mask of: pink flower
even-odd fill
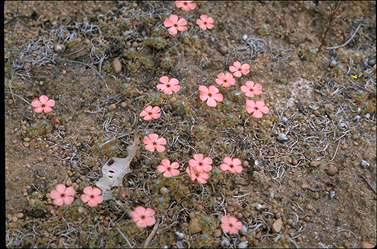
[[[256,84],[252,81],[246,81],[244,85],[241,86],[241,91],[248,97],[252,97],[257,96],[262,94],[262,85],[261,85],[257,83]]]
[[[212,159],[209,157],[204,157],[204,155],[202,154],[194,154],[192,159],[189,160],[189,166],[198,170],[199,171],[201,171],[208,172],[212,170]]]
[[[180,89],[179,81],[175,78],[168,79],[170,78],[166,76],[162,76],[160,79],[160,84],[157,85],[157,89],[168,95],[170,95],[174,93],[177,93]]]
[[[238,78],[242,76],[243,75],[247,75],[250,71],[250,65],[248,64],[242,64],[238,61],[235,61],[229,68],[230,72],[232,72],[234,76]]]
[[[136,224],[139,228],[145,228],[145,227],[154,225],[156,221],[154,215],[155,215],[155,211],[153,209],[149,208],[145,208],[141,206],[138,206],[132,211],[130,215],[132,219]]]
[[[175,1],[175,3],[176,7],[181,9],[185,11],[188,11],[193,10],[197,7],[196,3],[194,3],[191,1]]]
[[[149,105],[140,113],[140,117],[141,117],[146,121],[154,120],[155,119],[159,119],[161,114],[160,113],[160,108],[157,106],[153,107]]]
[[[189,166],[189,167],[186,168],[186,171],[189,176],[193,182],[197,181],[198,183],[203,184],[207,183],[207,181],[209,177],[209,173],[204,171],[199,170],[198,168]]]
[[[221,227],[224,233],[234,234],[238,233],[241,229],[242,228],[242,224],[236,217],[228,215],[221,217]]]
[[[162,175],[166,177],[171,177],[178,176],[180,173],[179,169],[178,171],[179,165],[177,162],[170,163],[170,160],[167,159],[163,159],[161,162],[161,163],[157,168],[158,171],[164,174]]]
[[[206,86],[202,85],[200,87],[199,85],[200,98],[203,102],[206,101],[207,101],[207,105],[210,107],[215,107],[217,106],[217,102],[222,102],[223,100],[223,95],[221,94],[216,86],[212,85],[207,88]]]
[[[210,29],[212,29],[214,26],[214,22],[213,18],[208,16],[209,15],[201,15],[199,19],[196,20],[197,25],[203,30]]]
[[[165,147],[166,143],[167,143],[165,139],[161,137],[161,138],[156,134],[150,134],[147,136],[145,136],[143,141],[146,150],[153,152],[156,150],[159,152],[161,152],[165,151]]]
[[[246,100],[246,111],[254,117],[256,118],[260,118],[264,115],[262,114],[267,114],[269,111],[268,107],[265,105],[264,101],[260,101]]]
[[[80,198],[81,200],[89,206],[91,207],[95,207],[99,204],[103,202],[103,198],[101,194],[101,190],[100,189],[95,187],[88,186],[84,188],[83,193]]]
[[[53,198],[53,204],[58,206],[69,205],[73,202],[75,193],[75,189],[74,191],[73,187],[67,187],[63,184],[58,184],[55,188],[55,189],[50,192],[49,196],[52,200]]]
[[[228,72],[223,73],[223,72],[217,75],[216,83],[226,88],[231,87],[229,86],[235,85],[235,80],[232,74]]]
[[[220,165],[220,169],[225,172],[227,171],[233,173],[241,173],[243,169],[241,165],[241,160],[237,158],[232,158],[227,156],[223,159],[223,163]]]
[[[170,15],[164,22],[164,26],[169,29],[168,30],[169,34],[173,36],[177,35],[178,31],[182,32],[187,30],[187,22],[184,18],[180,18],[176,15]]]
[[[37,113],[43,113],[41,112],[47,113],[51,112],[53,107],[55,106],[55,101],[51,99],[44,95],[43,95],[38,98],[34,99],[31,104],[33,108],[33,111]]]

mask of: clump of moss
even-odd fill
[[[266,24],[262,24],[264,25],[261,25],[261,27],[257,29],[257,34],[261,36],[266,36],[270,35],[270,25]]]
[[[187,185],[183,182],[183,179],[179,177],[171,178],[164,178],[166,177],[159,179],[154,186],[154,191],[156,192],[160,191],[160,189],[164,187],[170,190],[170,194],[176,201],[182,201],[190,197],[191,192]]]
[[[168,44],[166,40],[159,37],[154,37],[152,38],[148,38],[143,41],[144,46],[149,47],[156,50],[162,50],[166,48]]]
[[[38,121],[35,123],[31,124],[31,125],[27,130],[27,136],[33,138],[44,136],[47,134],[51,133],[52,129],[52,126],[49,122],[45,121]]]
[[[192,213],[191,215],[190,213],[191,223],[194,222],[195,224],[196,225],[192,224],[189,226],[193,229],[189,229],[194,233],[201,232],[201,233],[198,238],[195,238],[193,247],[213,247],[216,243],[214,234],[215,234],[216,229],[219,225],[219,221],[212,216],[209,216],[205,214],[201,213]]]
[[[193,131],[192,132],[194,137],[199,140],[204,140],[210,136],[211,134],[211,130],[207,127],[203,125],[198,125],[193,127]]]
[[[123,55],[126,59],[132,61],[126,65],[127,69],[132,73],[137,73],[140,67],[142,67],[147,70],[153,70],[155,66],[152,56],[144,54],[133,49],[128,49],[130,50],[125,50]]]
[[[179,99],[173,103],[172,104],[172,110],[174,114],[183,117],[181,118],[185,118],[187,116],[192,116],[192,111],[188,101],[186,101],[183,99]]]
[[[31,217],[34,218],[46,218],[47,214],[47,205],[43,202],[37,199],[35,199],[32,203],[31,201],[32,205],[29,207],[30,208],[26,210],[26,214]]]
[[[170,71],[173,67],[174,69],[175,61],[169,56],[164,56],[160,61],[160,65],[161,69],[165,70],[166,71]]]

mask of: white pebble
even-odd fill
[[[360,167],[367,168],[368,168],[370,164],[369,163],[369,162],[365,160],[361,160],[360,165],[362,166]]]
[[[228,248],[230,245],[230,243],[228,239],[224,237],[223,236],[221,243],[221,247]]]
[[[247,235],[248,229],[249,228],[245,225],[243,225],[240,231],[242,235]]]
[[[248,247],[248,242],[246,241],[241,241],[243,242],[239,243],[238,248],[243,249]]]
[[[282,133],[280,133],[277,138],[278,141],[280,142],[284,142],[288,141],[288,138],[286,134]]]

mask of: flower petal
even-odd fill
[[[96,196],[101,195],[101,190],[97,188],[94,187],[92,191],[93,196],[94,195],[98,195]]]
[[[207,100],[207,105],[211,107],[216,107],[217,106],[217,102],[213,99],[215,98],[209,97]]]
[[[54,205],[61,206],[65,203],[64,202],[63,198],[56,198],[58,199],[54,199],[53,202]]]
[[[46,107],[42,108],[44,113],[50,113],[52,110],[52,108],[48,106],[44,106]]]
[[[65,205],[69,205],[73,202],[74,198],[71,196],[67,196],[63,198],[63,201]]]
[[[156,149],[159,153],[160,151],[160,153],[165,151],[165,147],[161,145],[156,145]]]
[[[39,99],[42,104],[46,104],[49,99],[47,96],[43,95],[39,97]]]
[[[65,193],[66,187],[64,184],[58,184],[55,188],[57,192],[61,193]]]
[[[257,110],[253,112],[252,116],[256,118],[262,118],[263,115],[261,111]]]
[[[84,188],[83,191],[85,194],[90,195],[92,194],[92,187],[90,186],[88,186]]]
[[[175,36],[178,32],[177,28],[175,27],[170,27],[168,30],[169,34],[173,36]]]
[[[66,187],[65,193],[66,195],[73,196],[75,195],[75,191],[73,187],[68,187],[67,189]]]
[[[153,144],[149,144],[145,145],[145,148],[147,151],[154,152],[156,148],[155,147]]]
[[[145,213],[146,216],[154,216],[155,215],[155,211],[154,210],[150,208],[146,208]]]
[[[32,106],[32,107],[36,108],[41,106],[43,104],[38,100],[40,99],[34,99],[31,104]]]
[[[90,198],[89,195],[84,194],[80,196],[80,199],[83,200],[81,201],[85,203],[89,201]]]
[[[34,112],[38,113],[42,113],[44,109],[45,108],[39,107],[38,107],[34,109]]]
[[[55,101],[51,99],[49,99],[46,104],[46,105],[50,107],[54,107],[55,105]]]
[[[56,199],[61,197],[61,193],[57,192],[59,191],[53,190],[52,190],[49,195],[51,199]]]

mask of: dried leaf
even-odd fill
[[[139,140],[138,136],[135,136],[133,144],[127,147],[128,156],[125,158],[120,158],[114,157],[109,160],[103,165],[102,170],[102,176],[96,183],[97,187],[101,188],[103,195],[103,200],[108,200],[112,199],[112,193],[111,191],[112,187],[121,187],[123,182],[123,178],[126,174],[131,172],[130,168],[130,164],[132,160],[135,156],[139,145]]]

